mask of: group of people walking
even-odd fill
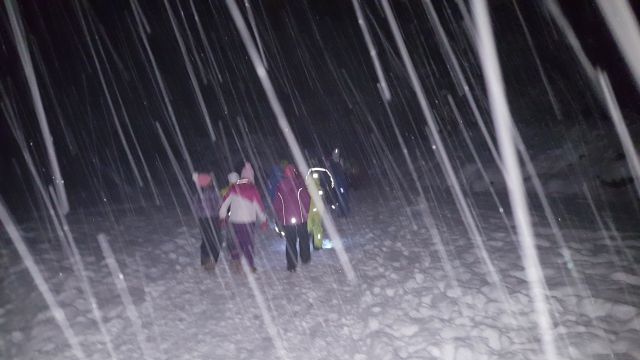
[[[245,162],[240,174],[233,172],[227,175],[228,185],[219,191],[213,173],[194,173],[193,177],[197,190],[192,201],[194,212],[198,219],[202,240],[200,248],[202,266],[207,270],[213,271],[219,259],[222,248],[225,244],[230,255],[234,271],[240,271],[243,257],[251,272],[256,272],[254,253],[254,236],[258,229],[265,230],[269,229],[267,212],[255,182],[255,174],[250,162]],[[295,272],[299,263],[306,264],[311,260],[310,237],[313,236],[315,249],[320,249],[322,245],[322,226],[319,212],[312,202],[304,178],[293,164],[283,164],[275,167],[267,185],[270,203],[277,225],[286,240],[286,267],[288,271]]]

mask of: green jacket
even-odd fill
[[[307,228],[309,232],[313,237],[313,243],[315,248],[321,248],[323,240],[323,228],[322,221],[320,213],[317,209],[313,200],[310,203],[310,208],[308,214],[307,224]],[[317,188],[321,187],[320,186],[318,179],[314,179]]]

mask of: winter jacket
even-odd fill
[[[348,180],[343,167],[340,163],[330,159],[329,164],[329,169],[332,173],[335,185],[337,191],[343,190],[340,192],[346,192],[348,187]]]
[[[291,225],[303,223],[307,221],[308,214],[310,203],[310,197],[303,180],[297,173],[293,165],[288,165],[284,172],[284,176],[278,186],[276,194],[272,200],[274,212],[278,219],[280,224],[285,225]]]
[[[269,199],[273,199],[277,192],[278,186],[283,176],[283,172],[282,168],[278,165],[274,165],[267,181],[267,191]]]
[[[322,221],[320,213],[316,207],[314,202],[312,199],[309,209],[307,223],[307,227],[308,231],[313,237],[313,242],[314,248],[321,248],[323,239],[323,228]],[[318,179],[314,179],[315,184],[316,182],[316,187],[320,188],[320,182]]]
[[[215,217],[219,208],[220,204],[220,197],[216,191],[214,187],[209,187],[201,190],[202,194],[202,198],[199,193],[196,193],[192,199],[195,213],[198,218],[206,218]]]
[[[247,224],[255,222],[266,222],[266,217],[264,207],[257,188],[246,179],[243,179],[231,187],[224,199],[219,211],[219,219],[225,219],[229,214],[229,222],[237,224]]]

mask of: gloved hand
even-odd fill
[[[277,228],[276,233],[277,231],[278,235],[283,237],[284,235],[284,226],[281,224],[276,224]]]

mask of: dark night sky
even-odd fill
[[[152,163],[156,153],[163,160],[166,156],[155,131],[154,121],[158,121],[169,135],[171,126],[158,91],[158,84],[137,31],[130,1],[106,0],[82,2],[19,0],[46,109],[65,173],[91,173],[96,163],[108,163],[123,156],[88,41],[83,32],[77,9],[81,10],[96,51],[101,44],[105,55],[98,60],[121,123],[126,113],[145,157]],[[385,134],[390,134],[380,98],[375,87],[375,75],[350,2],[342,0],[310,1],[270,0],[252,3],[271,76],[295,130],[305,147],[312,148],[316,138],[325,147],[351,144],[353,136],[364,127],[365,108]],[[216,78],[213,62],[207,57],[189,1],[170,2],[188,49],[214,127],[223,126],[227,139],[232,139],[231,128],[240,133],[237,117],[242,117],[255,137],[282,143],[274,118],[223,1],[193,1],[221,78]],[[139,1],[150,27],[149,43],[171,97],[177,120],[193,154],[200,154],[208,145],[205,125],[166,9],[161,1]],[[495,29],[510,100],[517,119],[542,124],[559,123],[552,118],[549,104],[540,93],[544,91],[511,1],[491,1]],[[564,123],[569,123],[592,109],[590,95],[577,93],[582,75],[561,33],[545,14],[541,2],[519,1],[519,5],[552,85],[566,91],[558,95],[565,111]],[[622,106],[637,112],[637,91],[593,1],[562,1],[565,14],[570,20],[591,60],[608,71]],[[437,104],[445,102],[447,93],[455,94],[455,88],[423,9],[417,1],[393,1],[393,6],[431,101]],[[40,138],[26,82],[14,46],[4,5],[0,13],[0,81],[18,110],[21,124],[28,140],[34,140],[34,153],[45,165]],[[416,103],[395,50],[386,21],[376,3],[364,1],[382,62],[398,101],[394,105],[401,129],[409,134],[415,117]],[[434,1],[436,9],[461,60],[480,85],[479,69],[463,29],[460,15],[453,2]],[[0,115],[1,186],[4,193],[15,184],[11,160],[20,156],[4,116]],[[436,111],[445,125],[450,114],[436,105]],[[568,105],[574,97],[579,99],[577,107]],[[222,153],[220,140],[212,152]],[[117,100],[116,91],[122,97],[123,109]],[[205,159],[209,163],[220,165],[219,160]],[[71,176],[69,184],[81,184]],[[170,137],[176,152],[178,143]]]

